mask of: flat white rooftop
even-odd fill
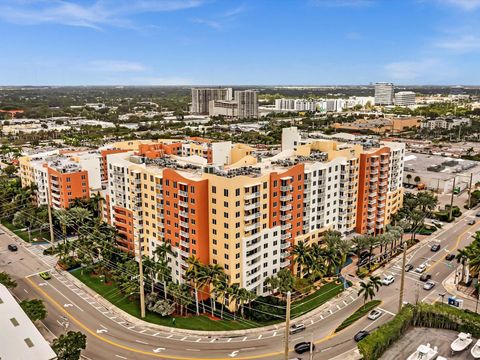
[[[48,343],[37,329],[5,286],[0,283],[0,359],[11,360],[47,360],[56,359],[56,355]]]

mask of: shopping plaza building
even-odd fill
[[[53,207],[67,207],[73,196],[86,197],[95,192],[101,192],[105,200],[104,219],[118,230],[118,246],[123,250],[151,256],[155,248],[164,242],[171,243],[175,255],[169,255],[174,279],[181,282],[187,268],[186,259],[193,255],[205,264],[217,264],[223,267],[231,282],[260,294],[265,294],[264,279],[285,267],[292,268],[292,246],[301,241],[310,244],[321,242],[323,233],[329,229],[336,230],[347,236],[357,233],[374,235],[382,233],[402,204],[403,194],[402,184],[405,144],[394,142],[369,142],[363,145],[355,141],[342,142],[331,138],[303,139],[295,128],[284,129],[281,149],[267,151],[229,142],[214,142],[199,138],[180,140],[132,141],[113,144],[93,152],[39,154],[20,159],[22,180],[25,185],[35,182],[39,189],[39,202],[46,203],[50,195]],[[69,183],[82,184],[73,191]],[[57,162],[69,165],[59,169]]]

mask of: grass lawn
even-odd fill
[[[13,232],[25,241],[28,242],[32,242],[29,238],[28,231],[26,230],[19,231],[19,229],[9,222],[4,220],[3,222],[2,220],[2,225],[3,225]],[[49,233],[43,230],[41,234],[39,230],[33,230],[35,231],[31,231],[31,237],[32,241],[35,237],[38,240],[35,242],[43,242],[48,241],[49,237]]]
[[[339,327],[334,332],[338,332],[344,329],[352,324],[364,316],[368,313],[373,309],[378,306],[381,302],[380,300],[374,300],[369,302],[357,309],[354,313],[341,323]]]
[[[280,321],[276,321],[261,323],[243,319],[238,321],[228,320],[213,320],[206,316],[175,317],[175,324],[170,316],[163,317],[147,310],[146,316],[145,320],[152,323],[167,326],[192,330],[221,331],[237,330],[270,325]],[[83,274],[81,269],[77,269],[71,272],[74,276],[111,303],[133,316],[140,318],[139,299],[130,299],[121,294],[114,284],[105,284],[100,277],[92,276],[86,269]],[[292,302],[291,318],[299,316],[323,304],[343,291],[343,284],[330,283],[323,286],[318,290],[301,300]]]
[[[291,313],[292,318],[297,317],[314,309],[318,307],[333,298],[339,294],[344,291],[344,286],[342,283],[336,284],[334,281],[323,286],[317,291],[298,301],[292,302]]]
[[[163,317],[155,313],[147,311],[145,320],[155,324],[173,327],[193,330],[216,331],[223,331],[236,330],[262,326],[267,325],[250,321],[216,320],[212,320],[206,316],[175,317],[175,324],[170,316]],[[82,276],[81,269],[77,269],[71,272],[74,276],[99,294],[107,300],[124,311],[135,317],[140,318],[140,311],[138,299],[132,300],[127,298],[120,293],[115,285],[107,285],[98,277],[92,276],[85,270]]]

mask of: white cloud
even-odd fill
[[[246,11],[245,6],[239,6],[225,12],[214,17],[208,18],[197,18],[190,20],[194,23],[206,25],[216,30],[222,30],[225,26],[229,24],[239,15]]]
[[[404,81],[408,82],[415,81],[430,81],[437,78],[436,84],[442,78],[448,67],[442,62],[436,59],[422,59],[424,60],[392,62],[384,66],[387,73],[387,76],[394,80]]]
[[[469,52],[476,51],[480,50],[480,38],[477,36],[469,34],[464,34],[466,35],[461,35],[456,38],[443,39],[435,43],[434,45],[439,48],[450,50],[455,52],[464,53]]]
[[[441,3],[452,6],[456,7],[462,10],[467,10],[467,11],[471,10],[475,10],[480,7],[480,0],[439,0],[440,2]]]
[[[88,4],[83,4],[69,0],[68,1],[58,0],[4,0],[0,6],[0,19],[17,24],[28,25],[32,25],[46,23],[51,23],[99,29],[106,25],[113,26],[128,27],[133,26],[130,17],[136,14],[150,12],[165,12],[181,10],[200,6],[205,0],[96,0]]]
[[[128,61],[114,60],[94,60],[87,63],[87,69],[90,70],[102,72],[119,73],[129,73],[142,72],[147,70],[147,67],[142,64]]]

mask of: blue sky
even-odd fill
[[[392,81],[398,84],[457,84],[480,85],[480,0],[0,0],[0,85],[152,85],[249,84],[270,85],[301,84],[310,85],[333,84],[366,84],[377,81]]]

